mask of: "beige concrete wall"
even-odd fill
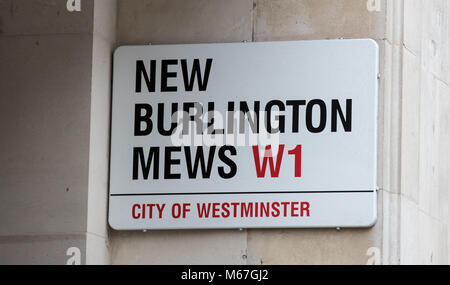
[[[373,38],[380,42],[384,54],[386,9],[384,0],[380,2],[380,11],[369,12],[366,0],[234,0],[230,1],[210,0],[118,0],[118,45],[145,44],[259,41],[353,38]],[[229,263],[240,264],[365,264],[370,257],[365,254],[369,248],[376,247],[381,250],[382,228],[381,197],[379,197],[380,219],[376,226],[370,229],[340,229],[252,230],[164,231],[128,232],[110,231],[112,263],[177,264]],[[379,162],[383,161],[382,142],[380,145]],[[383,129],[381,127],[380,136],[381,142]],[[380,113],[384,112],[381,105]]]
[[[65,264],[67,259],[66,252],[69,247],[79,247],[84,262],[87,203],[89,148],[90,102],[92,52],[92,2],[85,2],[82,11],[74,13],[67,12],[65,0],[0,0],[0,7],[0,213],[0,263]]]
[[[75,248],[80,254],[80,258],[75,258],[82,264],[110,264],[107,219],[110,97],[112,52],[115,46],[116,20],[116,2],[112,0],[81,1],[81,10],[70,12],[66,9],[67,0],[0,0],[0,128],[2,132],[0,143],[0,243],[0,264],[64,264],[69,260],[74,261],[72,252],[67,253],[68,248]]]
[[[388,9],[386,46],[386,68],[385,101],[385,149],[391,153],[383,167],[385,175],[383,190],[386,198],[383,202],[384,219],[383,236],[383,263],[404,264],[449,264],[449,205],[450,186],[448,176],[450,162],[448,152],[450,144],[449,135],[449,68],[450,14],[448,1],[434,0],[403,0],[389,2]]]
[[[401,211],[400,262],[407,264],[448,264],[450,260],[450,177],[450,38],[450,2],[443,0],[404,0],[404,39],[400,42],[403,61],[402,107],[401,112],[402,146],[401,157],[402,161],[401,178]]]
[[[108,228],[107,221],[107,212],[109,177],[109,152],[110,130],[111,88],[112,66],[112,54],[115,46],[116,38],[116,20],[117,4],[115,0],[96,0],[94,3],[92,57],[92,74],[90,122],[89,167],[88,197],[86,247],[86,264],[110,264]]]

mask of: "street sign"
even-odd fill
[[[376,218],[377,110],[378,82],[378,46],[372,39],[343,40],[210,44],[128,46],[119,47],[114,55],[110,176],[109,223],[112,228],[120,230],[150,229],[263,228],[343,227],[368,227],[374,225]]]

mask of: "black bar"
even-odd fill
[[[88,280],[93,281],[98,277],[100,282],[106,283],[107,278],[113,280],[118,284],[137,285],[162,284],[272,284],[280,285],[297,284],[321,284],[326,280],[328,285],[341,283],[348,284],[385,283],[395,275],[399,277],[406,283],[424,278],[428,280],[447,280],[450,272],[449,266],[436,266],[432,267],[418,266],[284,266],[264,265],[260,266],[210,265],[189,266],[183,265],[175,266],[116,266],[112,267],[92,266],[15,266],[0,267],[0,273],[4,279],[9,275],[15,284],[26,279],[33,281],[41,280],[46,282],[54,280],[61,284],[61,280],[70,280],[70,284],[88,284]],[[214,275],[214,279],[198,275],[200,272],[207,272]]]
[[[356,190],[354,191],[287,191],[277,192],[273,191],[269,192],[207,192],[185,193],[141,193],[119,194],[110,194],[110,196],[163,196],[186,195],[241,195],[239,194],[245,195],[268,194],[308,194],[339,193],[372,193],[376,190]]]

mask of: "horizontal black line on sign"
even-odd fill
[[[272,192],[207,192],[185,193],[140,193],[118,194],[110,194],[110,196],[163,196],[186,195],[224,195],[243,194],[247,195],[264,194],[303,194],[338,193],[372,193],[376,190],[356,190],[354,191],[286,191],[276,192],[270,191]]]

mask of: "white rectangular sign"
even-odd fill
[[[142,229],[258,228],[343,227],[370,227],[376,220],[377,99],[378,49],[377,43],[369,39],[346,40],[174,45],[126,46],[117,49],[114,56],[110,177],[109,222],[112,228],[124,230]]]

